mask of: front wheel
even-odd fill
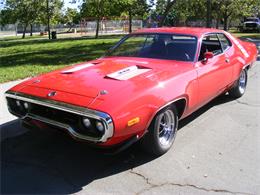
[[[177,131],[178,125],[178,118],[177,111],[175,106],[169,106],[158,113],[153,120],[149,128],[149,132],[146,134],[141,142],[142,146],[143,146],[144,150],[153,155],[158,156],[159,156],[167,152],[171,147],[175,139]]]
[[[231,96],[234,98],[238,98],[244,95],[245,91],[246,91],[247,81],[247,70],[245,69],[244,68],[241,72],[239,79],[235,82],[234,86],[230,89],[229,94]]]

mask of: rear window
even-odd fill
[[[218,34],[218,36],[222,46],[222,48],[224,51],[231,47],[232,45],[231,41],[223,34]]]

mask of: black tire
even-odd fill
[[[229,95],[234,98],[239,98],[244,95],[245,91],[246,91],[247,81],[247,70],[245,69],[243,69],[240,74],[239,78],[238,79],[235,83],[233,87],[229,90]]]
[[[154,118],[148,130],[148,132],[143,138],[141,141],[141,145],[144,150],[149,153],[155,156],[159,156],[167,152],[171,147],[175,139],[178,127],[178,118],[177,111],[175,106],[169,106],[160,111]],[[168,126],[167,127],[167,123],[169,123]],[[166,139],[168,136],[168,140]]]

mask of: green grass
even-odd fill
[[[235,29],[233,29],[229,31],[231,33],[235,36],[239,38],[247,38],[260,39],[260,33],[243,33],[239,32]]]
[[[233,35],[239,38],[247,38],[260,39],[260,33],[232,33]]]
[[[33,76],[53,70],[61,68],[67,65],[71,65],[77,63],[97,58],[103,55],[105,51],[115,44],[122,36],[104,36],[97,40],[92,38],[87,37],[83,38],[67,38],[55,40],[49,40],[45,38],[37,37],[22,39],[18,39],[13,37],[0,40],[0,83],[24,78]]]
[[[103,55],[107,49],[114,45],[122,36],[104,36],[97,40],[89,37],[75,38],[66,38],[55,40],[48,40],[46,37],[35,36],[31,37],[27,37],[23,39],[15,37],[0,39],[0,83],[29,77],[61,68],[65,66],[97,58]],[[232,34],[240,38],[249,38],[260,39],[260,33],[242,33],[232,32]]]

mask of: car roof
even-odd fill
[[[222,30],[212,28],[208,28],[188,27],[164,27],[160,28],[146,28],[139,30],[138,30],[132,34],[152,33],[168,33],[177,34],[190,35],[198,37],[200,37],[205,34],[210,33],[224,33],[224,31]]]

